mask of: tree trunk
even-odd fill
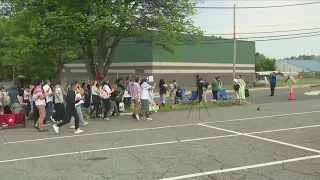
[[[117,47],[119,42],[121,39],[121,37],[117,36],[114,40],[112,44],[109,48],[109,52],[107,58],[105,60],[103,68],[103,77],[106,77],[109,69],[115,56]]]
[[[85,60],[87,72],[89,75],[90,79],[95,80],[96,76],[95,78],[95,68],[94,61],[93,50],[91,41],[87,41],[86,45],[81,47],[83,48],[82,49],[85,55]]]
[[[106,26],[102,26],[98,29],[97,38],[97,48],[98,68],[100,73],[104,73],[103,72],[105,61],[107,57],[107,50],[108,52],[107,45],[107,41],[108,39],[106,33]]]

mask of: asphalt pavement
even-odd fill
[[[248,105],[209,109],[210,117],[206,114],[205,110],[200,109],[200,119],[198,109],[194,109],[188,119],[188,110],[173,111],[153,114],[153,121],[143,121],[137,122],[129,117],[114,118],[109,122],[98,120],[91,121],[89,125],[83,128],[85,133],[80,135],[73,135],[72,131],[67,126],[60,129],[60,134],[55,134],[51,127],[47,133],[40,133],[31,128],[31,124],[26,128],[1,129],[0,134],[0,179],[29,180],[104,180],[108,179],[121,180],[151,180],[155,179],[172,180],[183,179],[206,180],[268,180],[272,179],[283,180],[320,180],[320,118],[320,96],[306,96],[304,92],[313,91],[315,88],[295,89],[296,101],[288,101],[288,89],[278,90],[275,97],[269,97],[268,91],[251,91],[249,100],[252,104]],[[256,108],[260,106],[260,112]]]

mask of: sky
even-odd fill
[[[304,29],[313,28],[320,28],[320,4],[314,4],[301,6],[277,8],[257,9],[236,9],[236,33],[269,32],[273,33],[241,34],[236,35],[236,38],[248,38],[248,40],[254,40],[250,37],[278,36],[283,35],[305,33],[316,32],[320,33],[320,29],[313,30],[286,32],[273,32],[276,31],[283,31]],[[293,39],[270,41],[264,41],[256,42],[256,52],[262,53],[271,58],[281,59],[293,56],[306,55],[320,55],[320,35],[318,36],[308,37]],[[198,14],[193,17],[196,26],[198,26],[205,31],[205,34],[233,33],[233,9],[198,9]],[[233,7],[234,4],[239,7],[244,6],[263,6],[278,5],[293,4],[320,1],[318,0],[302,0],[298,1],[286,0],[245,0],[206,0],[201,4],[196,6],[214,6]],[[233,38],[233,35],[220,35],[225,38]],[[284,37],[267,37],[265,38],[259,38],[259,39],[282,38]],[[302,35],[294,35],[298,37]]]

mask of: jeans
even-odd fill
[[[111,102],[110,101],[112,100],[108,99],[103,99],[104,109],[104,116],[102,117],[107,118],[108,118],[108,114],[111,112],[109,112],[111,108]]]
[[[66,111],[66,115],[62,122],[58,123],[57,126],[60,127],[64,125],[69,123],[70,122],[72,117],[74,117],[75,125],[75,130],[79,129],[79,116],[75,107],[70,107],[68,108],[67,106]]]
[[[116,101],[114,101],[110,100],[110,103],[111,107],[109,111],[109,113],[113,112],[113,116],[115,114],[117,114],[118,116],[119,112],[118,106]]]
[[[84,125],[85,121],[86,120],[84,120],[81,108],[81,105],[77,106],[76,105],[76,110],[79,117],[79,121],[81,121]],[[73,116],[70,121],[71,121],[72,125],[73,124],[75,123],[75,119]]]
[[[26,117],[29,117],[29,114],[31,110],[31,102],[30,104],[29,100],[24,100],[24,103],[28,104],[25,106],[25,113]]]
[[[130,97],[124,97],[124,103],[125,107],[130,107],[132,102],[132,98]]]
[[[51,102],[47,102],[46,107],[46,117],[45,118],[48,122],[50,120],[50,116],[52,116],[53,111],[52,113],[53,109],[53,102],[49,101]]]
[[[92,116],[95,111],[96,117],[97,118],[99,117],[99,113],[100,109],[99,111],[101,100],[100,102],[100,97],[97,95],[92,95],[92,99],[94,107],[93,110],[92,108],[89,114],[90,118]]]
[[[213,100],[218,100],[218,91],[212,91]]]
[[[65,107],[63,103],[56,103],[55,106],[56,111],[55,112],[52,117],[56,120],[58,121],[63,120],[63,119],[65,115]]]
[[[162,94],[161,96],[160,94],[160,105],[165,105],[166,98],[166,94]]]

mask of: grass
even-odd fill
[[[206,105],[207,108],[220,107],[225,106],[229,106],[233,105],[231,101],[228,101],[227,103],[226,101],[224,105],[222,102],[219,102],[213,103],[207,102],[204,106],[204,104],[198,105],[197,103],[193,103],[193,107],[192,108],[195,109],[199,108],[200,105],[200,108],[205,108],[205,105]],[[183,110],[187,110],[191,108],[191,106],[191,104],[179,104],[177,108],[173,108],[168,104],[165,106],[158,110],[158,112],[165,112],[172,111]],[[130,113],[132,112],[132,108],[126,108],[124,112],[126,113]]]

